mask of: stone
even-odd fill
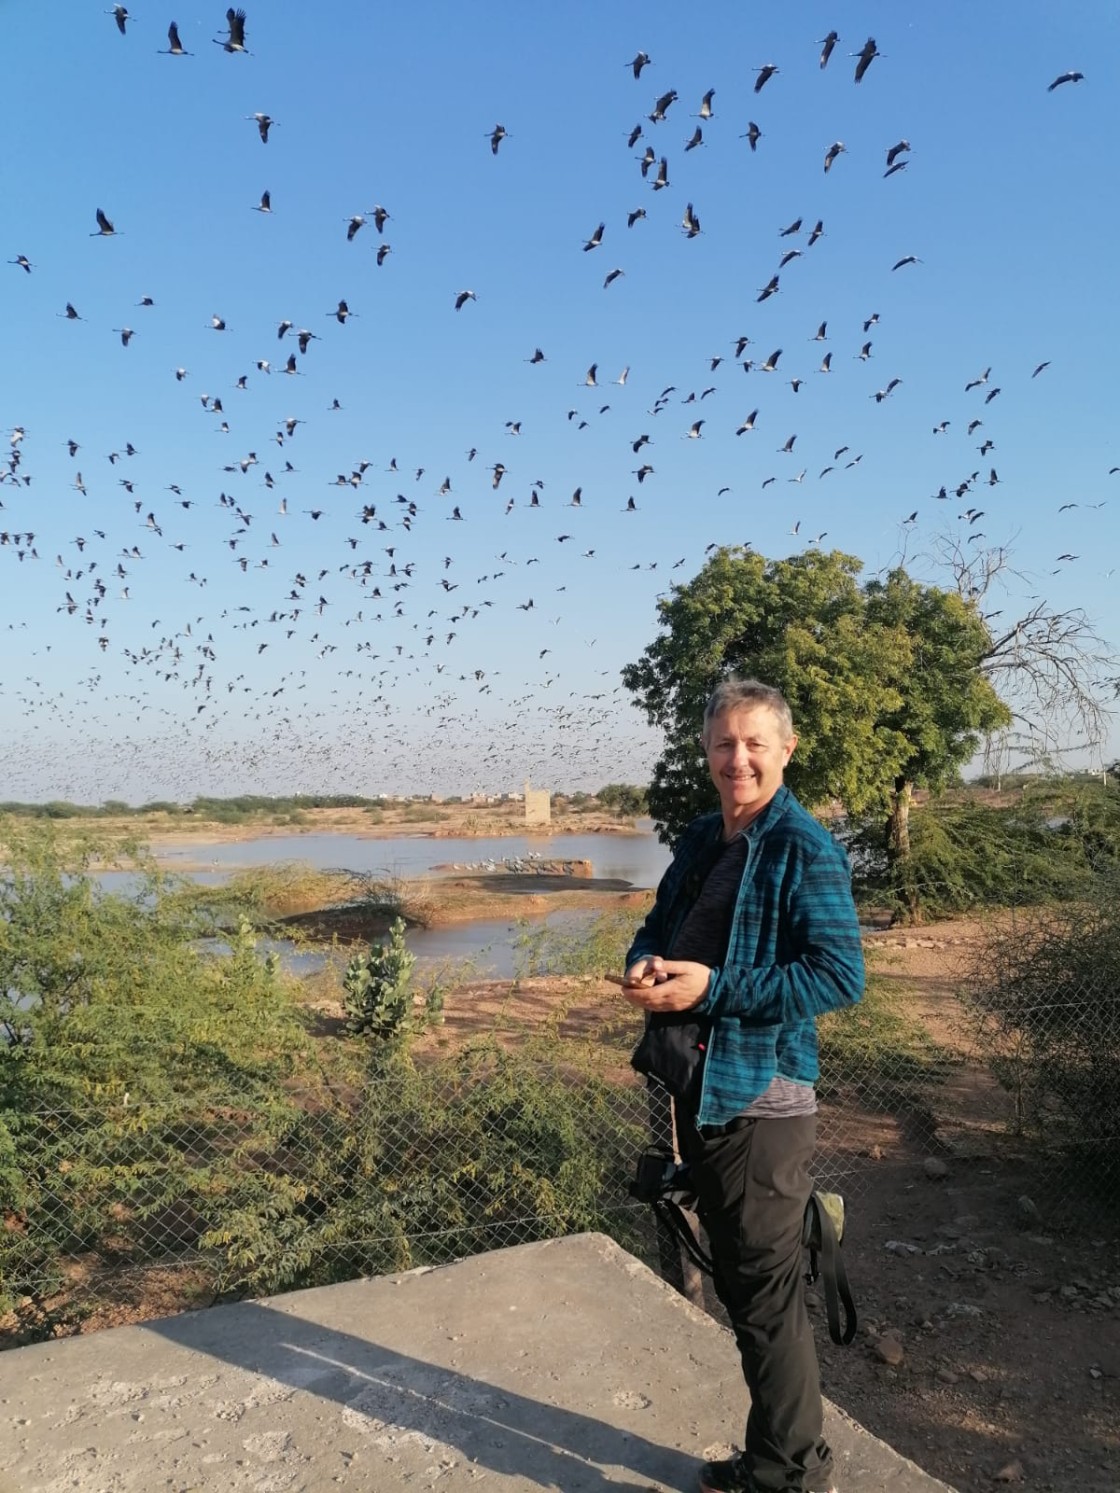
[[[1041,1217],[1038,1207],[1028,1195],[1020,1195],[1016,1204],[1017,1217],[1022,1226],[1033,1226],[1039,1222]]]
[[[927,1178],[934,1180],[942,1180],[949,1176],[950,1169],[945,1161],[937,1157],[930,1156],[925,1158],[923,1162],[923,1170]]]
[[[898,1338],[885,1334],[874,1341],[874,1351],[879,1360],[891,1367],[898,1367],[903,1363],[905,1356],[904,1349]]]
[[[1005,1464],[992,1475],[993,1481],[1005,1483],[1024,1481],[1025,1473],[1022,1462],[1016,1458]]]
[[[959,1381],[959,1375],[947,1367],[940,1367],[936,1373],[936,1377],[939,1381],[948,1385],[956,1385]]]

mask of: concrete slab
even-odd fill
[[[0,1488],[5,1493],[197,1493],[299,1493],[333,1489],[503,1493],[669,1493],[694,1488],[700,1457],[725,1454],[745,1420],[745,1396],[731,1335],[663,1284],[649,1269],[599,1234],[493,1251],[446,1267],[307,1290],[0,1353]],[[827,1433],[836,1452],[841,1493],[947,1493],[943,1485],[828,1405]]]

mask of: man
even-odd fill
[[[648,1013],[647,1028],[681,1026],[692,1035],[692,1062],[672,1075],[680,1149],[690,1168],[714,1264],[714,1282],[736,1336],[751,1402],[742,1453],[700,1469],[701,1493],[811,1493],[832,1488],[832,1455],[823,1437],[819,1369],[803,1295],[801,1237],[816,1132],[817,1015],[858,1001],[865,983],[862,949],[845,851],[784,787],[783,774],[797,744],[788,705],[779,691],[754,680],[729,679],[717,688],[705,706],[702,741],[722,809],[690,823],[658,888],[655,904],[629,950],[622,993]]]

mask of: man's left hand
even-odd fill
[[[660,966],[662,972],[668,977],[661,982],[650,986],[622,986],[622,993],[628,1001],[650,1012],[679,1012],[687,1010],[698,1003],[707,992],[711,971],[709,967],[694,961],[663,960]]]

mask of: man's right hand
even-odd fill
[[[664,962],[661,956],[646,956],[636,961],[626,970],[623,981],[623,988],[641,989],[662,983],[669,977],[664,968]]]

